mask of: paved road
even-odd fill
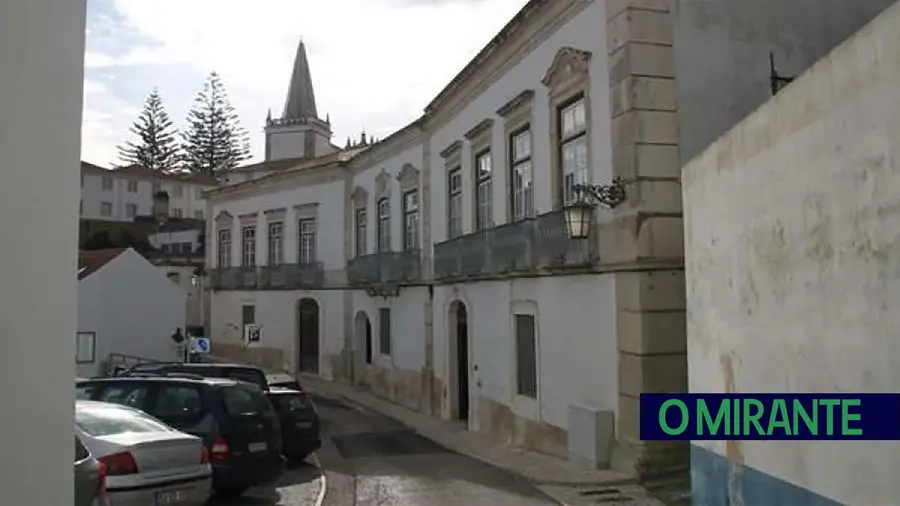
[[[327,489],[323,506],[546,506],[556,504],[525,481],[481,462],[449,451],[414,433],[403,425],[377,414],[334,400],[321,398],[316,401],[323,420],[323,447],[317,454],[327,480]]]
[[[223,500],[215,497],[209,502],[209,506],[315,506],[318,498],[321,482],[320,478],[321,474],[320,470],[312,463],[305,463],[287,470],[276,483],[271,486],[253,488],[238,499]]]

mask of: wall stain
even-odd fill
[[[820,193],[812,193],[805,197],[803,203],[805,222],[812,221],[812,226],[806,225],[809,230],[809,238],[804,253],[807,258],[818,263],[820,272],[825,271],[831,264],[835,256],[835,250],[832,237],[833,225],[830,213],[826,209],[824,203],[824,196]]]
[[[734,360],[737,358],[731,353],[720,355],[720,363],[725,382],[725,394],[736,394],[734,368]],[[727,440],[725,443],[725,455],[730,462],[743,465],[745,460],[742,451],[740,441],[732,440]]]

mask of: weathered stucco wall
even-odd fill
[[[690,387],[695,392],[875,392],[900,390],[900,343],[895,336],[900,321],[900,103],[900,5],[894,5],[684,167],[684,186]],[[741,442],[696,442],[691,452],[695,505],[851,504],[856,505],[896,504],[900,483],[895,477],[900,447],[871,442],[797,442],[789,443]]]

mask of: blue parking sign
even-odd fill
[[[211,348],[210,339],[206,337],[192,337],[191,340],[191,352],[194,353],[205,354],[210,352]]]

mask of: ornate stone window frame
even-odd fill
[[[390,198],[391,192],[391,176],[383,167],[375,179],[375,201],[378,202],[385,198]]]
[[[560,109],[580,99],[584,100],[587,139],[591,139],[592,124],[590,94],[590,78],[589,67],[592,54],[588,51],[581,50],[570,46],[559,48],[541,82],[547,87],[550,124],[549,130],[551,150],[551,189],[553,209],[561,209],[563,201],[561,155],[559,147],[560,126],[559,121]],[[588,183],[593,175],[593,154],[589,145],[587,150],[588,168]]]
[[[213,250],[215,257],[211,265],[224,268],[230,267],[233,261],[235,240],[234,233],[234,216],[224,210],[219,212],[213,220],[215,224],[214,241],[215,241]],[[220,249],[220,231],[229,231],[229,254],[228,265],[224,264],[219,257]]]
[[[364,187],[358,185],[354,187],[350,197],[352,212],[351,222],[352,232],[351,236],[353,257],[356,257],[368,254],[369,241],[368,237],[370,213],[368,209],[369,193]],[[359,220],[360,212],[364,212],[365,219],[364,230],[366,236],[360,242],[360,225]]]
[[[536,92],[532,89],[525,89],[495,111],[503,120],[505,159],[506,187],[505,191],[508,222],[516,221],[514,206],[514,198],[513,149],[512,140],[514,136],[527,130],[531,130],[531,149],[533,158],[533,99]],[[532,186],[534,183],[534,167],[533,162],[531,166]]]
[[[453,142],[443,149],[439,154],[444,161],[445,175],[445,188],[444,197],[446,217],[446,235],[448,239],[453,239],[460,236],[465,235],[465,216],[460,216],[460,229],[458,235],[451,235],[451,199],[450,178],[458,169],[461,179],[461,187],[460,191],[463,204],[461,205],[460,212],[462,214],[465,207],[465,176],[462,170],[462,141],[458,140]]]
[[[401,193],[404,194],[410,191],[419,190],[420,184],[420,171],[416,167],[409,163],[404,163],[397,175],[396,179],[398,182],[399,188]]]
[[[295,215],[295,220],[312,219],[317,219],[319,204],[317,201],[312,203],[307,203],[294,205]]]
[[[477,230],[490,228],[494,227],[494,212],[493,185],[496,180],[493,173],[495,168],[496,154],[493,148],[493,133],[494,119],[488,118],[483,120],[466,132],[464,136],[469,143],[470,149],[469,154],[470,160],[472,185],[473,189],[471,193],[471,230]],[[491,184],[490,207],[490,214],[488,222],[484,227],[479,227],[478,221],[479,215],[478,189],[481,182],[478,173],[478,159],[487,154],[491,155],[492,173],[488,178]]]

